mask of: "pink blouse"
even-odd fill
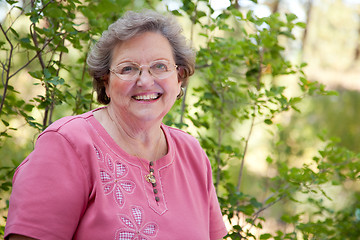
[[[5,233],[5,237],[12,233],[45,240],[65,239],[108,239],[125,240],[129,239],[148,240],[157,239],[162,240],[177,239],[186,240],[219,239],[226,235],[226,229],[224,225],[213,183],[209,160],[196,139],[180,130],[162,125],[168,144],[168,154],[156,161],[152,167],[156,178],[156,186],[146,180],[144,176],[148,174],[149,161],[129,155],[117,145],[102,126],[94,117],[91,111],[81,115],[62,118],[50,126],[39,136],[34,150],[17,169],[13,181],[13,188]]]

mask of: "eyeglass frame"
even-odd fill
[[[119,63],[119,64],[112,68],[109,68],[109,71],[113,73],[120,79],[124,81],[133,81],[140,77],[143,71],[143,67],[148,67],[148,73],[155,78],[161,80],[166,78],[170,76],[174,71],[179,69],[179,66],[176,64],[171,64],[166,60],[155,60],[146,65],[141,65],[135,62],[131,62],[131,61]],[[123,79],[120,74],[115,71],[116,68],[122,64],[124,64],[125,63],[129,63],[133,64],[137,66],[139,70],[139,73],[135,75],[133,79],[127,80]],[[171,74],[163,78],[160,78],[154,75],[153,74],[151,71],[151,66],[155,63],[161,61],[166,62],[175,68],[170,71],[165,71],[168,73],[170,73]]]

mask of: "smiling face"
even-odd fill
[[[157,79],[149,73],[149,65],[155,61],[164,60],[173,66],[175,62],[173,55],[172,48],[169,42],[165,37],[158,33],[152,32],[145,32],[134,37],[115,46],[112,53],[112,59],[110,69],[116,68],[119,64],[126,63],[135,63],[142,67],[141,75],[135,79],[130,81],[126,81],[119,78],[115,73],[111,71],[106,86],[106,92],[111,101],[108,106],[116,113],[117,117],[124,121],[131,123],[150,121],[161,121],[171,108],[176,100],[176,98],[180,91],[181,84],[178,80],[177,70],[176,69],[167,77],[163,79]]]

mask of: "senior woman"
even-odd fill
[[[136,239],[143,240],[160,239],[166,240],[173,239],[190,240],[221,239],[226,232],[212,180],[211,168],[207,157],[196,139],[181,131],[165,125],[161,122],[181,93],[181,86],[185,84],[194,71],[194,55],[181,33],[181,29],[172,17],[162,15],[152,11],[145,11],[140,13],[128,12],[121,18],[110,26],[91,50],[87,61],[92,75],[99,102],[107,105],[81,115],[62,118],[51,125],[39,136],[34,150],[18,168],[15,174],[5,235],[6,239]]]

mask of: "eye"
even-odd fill
[[[158,62],[154,63],[151,67],[152,70],[158,72],[166,72],[168,71],[168,67],[166,63],[161,62]]]
[[[136,65],[129,63],[123,63],[125,64],[120,64],[117,69],[117,72],[122,75],[127,75],[136,73],[139,69]]]

